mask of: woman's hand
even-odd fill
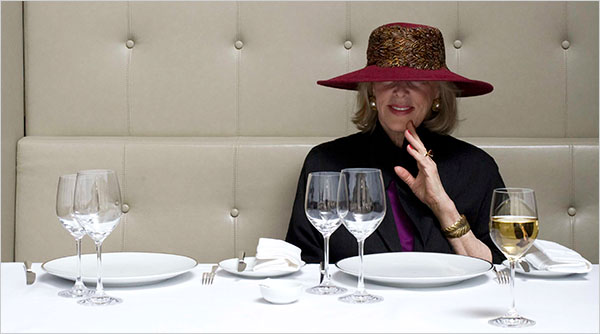
[[[410,188],[419,200],[426,204],[433,212],[439,220],[442,230],[455,223],[460,217],[454,203],[447,194],[444,189],[440,179],[436,164],[431,157],[427,156],[427,150],[417,134],[414,125],[411,120],[407,125],[407,129],[404,133],[404,137],[409,143],[407,150],[409,154],[415,158],[419,171],[415,178],[405,168],[398,166],[395,167],[395,172]],[[452,238],[448,239],[454,249],[456,254],[466,255],[481,258],[487,261],[492,261],[492,255],[490,250],[485,244],[475,237],[471,230],[464,235],[458,238]]]
[[[434,213],[438,213],[448,206],[453,204],[451,200],[444,189],[439,176],[436,164],[431,157],[426,155],[427,150],[417,134],[413,122],[411,121],[407,124],[407,128],[404,133],[404,137],[409,143],[407,150],[409,154],[415,158],[419,171],[416,177],[412,176],[405,168],[398,166],[395,167],[395,171],[399,178],[403,180],[409,187],[420,201],[426,204]]]

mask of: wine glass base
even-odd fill
[[[506,315],[488,321],[489,324],[500,327],[514,328],[518,328],[527,327],[535,325],[535,321],[517,315],[515,316],[510,316]]]
[[[332,295],[344,293],[348,290],[347,289],[331,285],[318,285],[320,286],[315,286],[306,290],[307,293],[309,293],[317,295]]]
[[[95,290],[82,287],[84,288],[72,288],[68,290],[64,290],[59,292],[58,295],[62,297],[70,298],[74,298],[87,297],[93,295],[95,292]]]
[[[383,301],[383,297],[378,296],[369,294],[367,293],[361,293],[355,292],[355,293],[348,295],[340,297],[339,298],[340,301],[353,304],[362,304],[375,303]]]
[[[89,306],[96,306],[111,305],[115,304],[122,303],[122,299],[105,295],[103,296],[92,296],[79,301],[78,302],[79,304]]]

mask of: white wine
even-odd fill
[[[537,237],[539,229],[537,217],[525,216],[492,216],[490,226],[490,234],[493,241],[500,250],[511,260],[515,260],[522,256],[531,246]]]

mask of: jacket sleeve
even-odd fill
[[[490,218],[491,200],[494,189],[505,187],[503,180],[499,172],[498,167],[494,161],[488,171],[487,169],[488,176],[486,179],[487,182],[482,182],[482,189],[480,205],[472,224],[472,230],[476,237],[490,248],[492,255],[492,262],[498,264],[506,259],[503,254],[493,242],[490,236],[489,229]]]
[[[298,182],[297,191],[293,205],[291,217],[286,237],[286,241],[299,247],[302,251],[301,256],[303,260],[308,263],[317,263],[323,260],[323,237],[312,225],[307,218],[304,209],[305,191],[308,174],[310,170],[311,161],[315,159],[311,151],[305,160]]]

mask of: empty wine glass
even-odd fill
[[[532,189],[520,188],[497,188],[493,192],[490,215],[490,236],[494,243],[504,254],[508,258],[510,265],[510,287],[512,298],[512,304],[507,313],[500,317],[490,320],[489,323],[495,326],[517,328],[535,325],[535,321],[523,317],[518,314],[515,307],[514,284],[515,266],[520,257],[532,246],[538,234],[539,226],[535,193]]]
[[[76,180],[76,174],[61,175],[58,181],[56,203],[56,213],[58,218],[62,225],[76,240],[77,262],[77,277],[74,286],[67,290],[59,291],[58,296],[73,298],[89,296],[95,291],[86,287],[82,281],[81,256],[81,240],[85,234],[84,230],[76,220],[73,215],[73,198]]]
[[[305,212],[308,219],[315,228],[323,235],[324,241],[324,271],[322,280],[319,285],[308,289],[307,292],[320,295],[327,295],[345,293],[347,289],[333,285],[331,281],[331,277],[328,270],[329,264],[329,241],[330,237],[337,229],[341,224],[337,206],[337,195],[340,177],[340,172],[311,172],[308,176],[305,200]]]
[[[375,231],[383,219],[386,211],[386,200],[384,186],[380,169],[366,168],[352,168],[348,169],[342,169],[338,194],[338,209],[344,225],[348,230],[357,239],[360,264],[358,284],[357,291],[352,294],[338,298],[343,302],[360,304],[367,303],[373,303],[383,301],[382,297],[369,294],[365,289],[364,284],[364,267],[363,262],[364,245],[365,239]]]
[[[87,305],[106,305],[120,303],[121,299],[106,295],[103,288],[102,279],[102,270],[101,247],[103,242],[110,233],[115,229],[119,222],[122,214],[121,207],[121,195],[117,177],[114,171],[110,170],[88,170],[78,172],[76,180],[73,209],[75,217],[80,224],[95,243],[97,254],[97,283],[95,293],[91,296],[79,301],[80,304]]]

